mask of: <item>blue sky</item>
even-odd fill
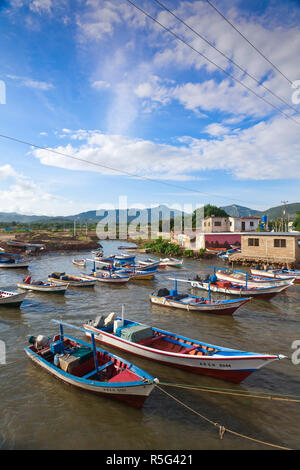
[[[262,210],[280,204],[282,200],[299,203],[300,156],[300,127],[256,97],[144,16],[125,0],[7,0],[0,3],[0,32],[1,62],[0,79],[6,88],[6,104],[0,104],[0,133],[73,155],[78,161],[0,138],[0,211],[13,211],[30,214],[67,215],[97,208],[100,204],[117,204],[119,196],[127,196],[129,205],[143,204],[147,206],[163,203],[180,205],[210,203],[220,206],[234,203]],[[214,5],[226,16],[292,81],[300,80],[299,54],[300,46],[300,7],[298,1],[227,1],[213,0]],[[250,74],[300,112],[300,104],[292,102],[293,90],[290,83],[254,50],[204,0],[191,2],[163,0],[165,5]],[[299,116],[220,55],[152,0],[135,0],[136,4],[257,93],[300,122]],[[157,180],[152,182],[130,177],[89,163],[89,161]]]

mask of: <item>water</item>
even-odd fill
[[[29,293],[19,309],[0,308],[0,339],[6,342],[6,365],[0,365],[0,449],[158,449],[260,449],[265,447],[226,433],[223,440],[219,439],[217,429],[183,407],[157,389],[153,391],[142,409],[138,410],[116,401],[82,392],[62,383],[31,362],[24,353],[28,335],[46,334],[51,335],[58,332],[58,326],[50,322],[54,318],[78,325],[101,314],[120,313],[122,302],[125,306],[125,317],[213,344],[262,353],[280,353],[290,357],[294,352],[291,348],[292,342],[300,339],[300,285],[293,286],[270,301],[254,301],[240,308],[233,317],[175,310],[151,305],[147,296],[160,287],[171,287],[173,283],[167,277],[189,278],[194,273],[206,273],[204,261],[184,260],[184,268],[158,272],[154,281],[135,281],[119,287],[100,284],[91,289],[69,289],[65,295]],[[201,414],[237,432],[268,442],[299,449],[300,404],[205,393],[167,387],[167,391]],[[300,396],[300,365],[295,365],[288,359],[277,361],[250,376],[240,386],[171,368],[111,349],[115,353],[128,359],[162,381],[193,385],[226,388],[237,390],[257,390]],[[72,258],[90,257],[90,253],[49,255],[34,259],[29,271],[34,280],[44,280],[54,271],[78,274],[83,269],[72,265]],[[15,290],[16,283],[28,275],[28,271],[2,270],[0,274],[1,288]],[[115,252],[120,242],[103,242],[105,256]],[[181,284],[181,290],[187,291],[187,284]],[[77,332],[65,330],[74,336]],[[202,290],[197,295],[206,295]],[[78,337],[84,336],[78,331]]]

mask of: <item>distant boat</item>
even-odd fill
[[[0,252],[0,268],[4,268],[11,269],[21,268],[25,269],[29,267],[30,262],[26,261],[17,254]]]
[[[183,293],[182,294],[177,291],[177,280],[175,280],[175,289],[170,292],[167,288],[159,289],[157,293],[150,294],[149,298],[151,303],[165,307],[181,309],[189,311],[195,311],[204,313],[221,314],[232,314],[240,307],[251,300],[251,298],[243,298],[231,300],[215,300],[211,298],[198,297]]]
[[[68,288],[68,284],[59,285],[52,282],[46,283],[48,282],[38,281],[31,281],[31,277],[29,276],[22,282],[18,282],[17,284],[18,288],[34,291],[42,292],[47,293],[60,293],[64,294]]]
[[[74,259],[73,258],[72,263],[75,265],[83,267],[87,264],[86,263],[85,259],[77,259],[79,260]]]
[[[13,307],[20,306],[26,296],[26,292],[23,293],[0,290],[0,306],[11,307],[9,306]]]
[[[52,273],[49,277],[48,275],[48,280],[53,283],[60,284],[64,284],[68,283],[69,287],[94,287],[96,284],[96,280],[88,280],[80,276],[69,275],[64,273]]]
[[[293,277],[295,278],[294,282],[295,284],[300,283],[300,270],[277,269],[259,270],[261,269],[259,269],[251,269],[251,273],[256,276],[267,278],[270,278],[276,280],[289,279],[287,278]]]
[[[289,285],[275,285],[271,287],[250,287],[246,288],[245,286],[235,284],[229,281],[218,281],[213,282],[206,280],[197,279],[198,275],[194,280],[188,280],[190,281],[182,280],[182,281],[190,283],[191,287],[213,292],[225,295],[240,296],[238,297],[246,296],[250,296],[256,298],[260,298],[267,299],[271,298],[280,293],[284,291],[290,287]]]
[[[49,373],[66,383],[84,391],[92,392],[100,395],[119,400],[139,409],[152,391],[158,379],[154,379],[151,375],[126,360],[101,349],[95,347],[94,335],[92,335],[92,345],[79,339],[70,336],[64,335],[63,326],[68,326],[82,331],[86,330],[65,323],[54,321],[60,325],[60,334],[53,338],[41,335],[36,337],[32,336],[29,339],[30,346],[25,348],[25,352],[30,359]]]
[[[164,265],[172,267],[178,267],[178,268],[182,266],[183,264],[183,259],[181,260],[179,260],[175,258],[163,258],[165,259],[160,259],[161,264]]]
[[[162,364],[185,370],[197,374],[205,375],[235,383],[239,383],[246,379],[249,375],[276,360],[282,359],[286,356],[275,354],[264,354],[247,352],[209,344],[160,329],[143,325],[137,322],[124,319],[123,315],[116,318],[114,325],[105,326],[105,322],[98,319],[87,321],[83,325],[87,336],[94,335],[96,341],[104,344],[138,356],[156,361]]]
[[[81,272],[81,277],[85,279],[95,280],[102,283],[113,284],[123,284],[127,283],[130,279],[129,275],[124,275],[106,272],[97,272],[87,273]]]
[[[220,269],[213,267],[214,271],[214,276],[219,280],[225,281],[229,281],[235,284],[240,285],[247,287],[271,287],[275,284],[284,285],[289,285],[293,284],[295,278],[291,277],[284,279],[270,279],[262,277],[252,275],[245,271],[238,270],[234,270],[223,268]]]

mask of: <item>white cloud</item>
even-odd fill
[[[209,135],[217,137],[226,134],[230,133],[230,129],[218,123],[213,123],[209,125],[204,129],[205,133],[209,134]]]
[[[36,183],[31,179],[19,173],[10,165],[7,164],[0,167],[0,181],[5,184],[5,189],[0,189],[1,210],[7,212],[17,212],[23,214],[50,215],[50,216],[63,215],[68,215],[82,209],[87,209],[82,204],[71,201],[56,194],[52,194],[44,189],[43,186]]]
[[[92,87],[98,90],[104,90],[110,88],[111,84],[105,81],[97,80],[99,81],[95,81],[92,83]]]
[[[175,145],[155,143],[149,140],[135,139],[119,135],[110,135],[104,134],[99,131],[85,131],[81,130],[71,135],[71,140],[80,142],[79,147],[69,144],[55,148],[56,151],[76,157],[72,159],[43,150],[35,150],[34,153],[41,163],[71,170],[99,172],[108,175],[122,174],[122,171],[153,178],[171,180],[184,180],[197,179],[199,173],[201,178],[206,170],[221,170],[230,172],[235,178],[255,180],[272,179],[300,178],[300,149],[299,132],[296,124],[292,124],[284,118],[277,118],[270,122],[262,122],[246,129],[227,134],[223,128],[223,135],[219,132],[216,139],[197,139],[189,137],[181,137]],[[216,124],[209,129],[217,131]],[[106,167],[122,170],[118,172]]]
[[[24,77],[13,75],[7,75],[7,79],[8,78],[17,82],[19,86],[23,86],[40,90],[46,91],[54,88],[53,84],[52,84],[48,82],[40,81],[26,77]]]

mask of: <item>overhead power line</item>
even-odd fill
[[[208,0],[206,0],[209,5],[230,25],[246,42],[254,48],[256,52],[258,52],[269,64],[278,72],[291,84],[293,83],[276,65],[272,62],[243,34],[241,32],[233,23],[231,23],[229,19],[223,14]]]
[[[172,30],[165,26],[144,10],[140,7],[130,0],[125,0],[130,4],[138,10],[157,24],[166,31],[172,35],[178,40],[190,48],[195,52],[201,56],[207,61],[213,65],[224,73],[229,77],[238,83],[248,91],[250,92],[270,106],[279,112],[284,116],[294,122],[300,126],[300,122],[299,122],[276,106],[268,101],[242,82],[213,61],[206,56],[183,39],[175,33]]]
[[[280,97],[269,88],[262,83],[251,74],[245,70],[238,64],[219,49],[202,35],[198,32],[192,28],[192,27],[179,17],[166,6],[158,0],[152,0],[156,3],[162,8],[168,12],[202,40],[215,50],[234,65],[242,72],[248,76],[256,82],[260,86],[275,97],[275,98],[279,100],[295,112],[300,114],[300,111],[295,108],[282,98]]]
[[[78,161],[84,162],[84,163],[107,169],[130,177],[137,178],[178,189],[189,192],[196,193],[203,196],[213,197],[222,199],[230,201],[240,202],[250,204],[250,201],[241,200],[234,198],[234,199],[214,194],[202,192],[198,190],[193,188],[189,188],[184,186],[159,180],[142,175],[135,174],[127,171],[96,162],[94,162],[62,152],[42,146],[26,141],[10,136],[9,136],[0,133],[0,137],[11,141],[29,146],[37,149],[46,151],[51,153],[69,158]]]

